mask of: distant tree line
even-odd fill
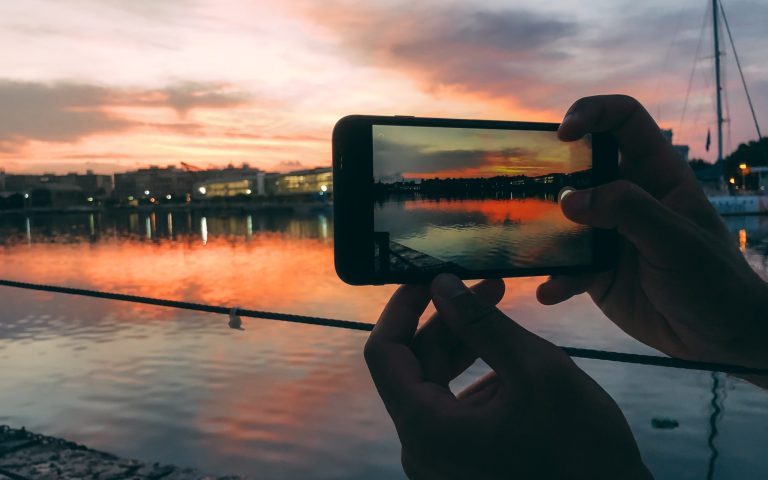
[[[588,187],[591,183],[591,169],[568,174],[562,173],[555,173],[534,177],[529,177],[524,175],[510,176],[497,176],[486,178],[438,178],[415,180],[407,180],[391,183],[378,182],[374,184],[375,196],[380,199],[393,195],[412,195],[419,194],[424,197],[443,198],[497,198],[517,195],[528,196],[555,194],[565,186],[572,186],[578,188]]]
[[[736,179],[736,184],[741,185],[743,180],[746,189],[755,189],[757,185],[757,176],[748,174],[749,168],[761,166],[768,166],[768,137],[764,137],[757,141],[752,141],[740,144],[736,149],[719,163],[711,163],[697,157],[688,162],[699,180],[706,183],[719,182],[721,176],[726,182],[731,178]],[[740,168],[743,164],[748,168],[744,171]]]

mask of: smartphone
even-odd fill
[[[617,232],[578,225],[565,218],[557,202],[562,188],[586,189],[618,178],[618,147],[610,134],[594,133],[577,142],[562,142],[556,138],[557,123],[550,123],[352,115],[340,119],[333,130],[334,236],[334,257],[336,272],[343,281],[355,285],[427,282],[440,272],[450,272],[464,279],[577,273],[606,269],[615,263],[618,243]]]

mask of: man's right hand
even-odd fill
[[[673,149],[647,111],[632,97],[616,95],[581,98],[569,109],[557,133],[562,141],[575,141],[590,132],[610,132],[618,141],[622,156],[620,167],[622,179],[591,189],[572,192],[561,200],[563,212],[571,221],[590,226],[617,229],[624,239],[619,264],[612,270],[596,274],[553,277],[539,287],[537,297],[544,304],[559,303],[579,293],[588,292],[600,309],[623,330],[644,343],[672,356],[695,360],[733,363],[748,366],[768,367],[768,286],[749,266],[717,213],[707,199],[688,165]]]

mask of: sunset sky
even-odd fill
[[[0,3],[0,167],[9,172],[123,171],[149,165],[171,165],[183,161],[201,167],[246,163],[273,171],[330,164],[330,133],[336,119],[348,114],[392,114],[520,120],[558,121],[571,102],[580,96],[599,93],[628,93],[640,99],[663,125],[675,129],[676,143],[690,143],[693,156],[714,157],[714,151],[704,152],[706,131],[714,122],[711,31],[705,31],[684,124],[679,123],[708,1],[614,0],[529,2],[515,1],[460,2],[454,1],[407,2],[182,0],[30,0]],[[768,130],[768,33],[768,2],[753,0],[723,0],[762,127]],[[756,136],[730,50],[726,53],[730,137],[726,128],[726,150]]]
[[[568,173],[589,169],[592,163],[591,152],[585,141],[564,143],[558,140],[555,131],[527,131],[373,125],[373,175],[376,182],[390,183],[408,179],[449,178],[481,178],[524,175],[531,177],[554,173]]]

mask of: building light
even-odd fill
[[[134,197],[133,196],[129,196],[127,197],[128,201],[133,201],[134,199]]]
[[[747,168],[747,164],[745,163],[741,163],[739,166],[740,169],[742,170],[746,170]]]
[[[167,200],[171,200],[172,196],[169,194],[167,194],[166,197]]]
[[[202,186],[198,188],[198,191],[201,193],[199,194],[205,195],[207,190],[206,191],[206,187]]]
[[[156,201],[157,200],[153,197],[152,197],[148,200],[152,203],[155,203]]]
[[[89,202],[93,202],[94,198],[93,200],[93,197],[88,197],[87,200]]]
[[[735,184],[736,182],[735,183],[735,178],[731,177],[729,180],[730,185],[731,184]]]
[[[326,192],[328,189],[327,185],[321,185],[321,187],[320,188],[322,192]]]
[[[246,189],[245,192],[247,195],[251,195],[252,194],[252,190],[250,189]]]
[[[27,199],[31,196],[27,193],[25,193],[24,196],[25,199]]]
[[[150,193],[150,191],[149,190],[145,190],[144,193],[144,195],[149,195]]]

